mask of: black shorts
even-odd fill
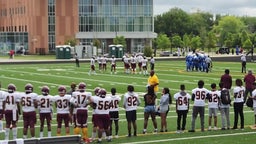
[[[119,111],[111,111],[109,112],[110,118],[110,120],[119,120]]]
[[[127,122],[135,122],[137,118],[136,114],[136,110],[131,110],[133,111],[126,111],[126,116]]]

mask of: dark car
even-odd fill
[[[160,54],[160,56],[165,57],[169,57],[171,53],[168,51],[162,51]]]
[[[220,49],[215,52],[218,54],[229,54],[230,53],[230,49],[226,47],[220,47],[222,48],[218,48]]]

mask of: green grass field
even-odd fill
[[[71,82],[79,83],[84,81],[87,85],[87,91],[92,91],[97,86],[105,88],[108,92],[114,86],[117,90],[118,94],[122,96],[126,91],[127,85],[130,84],[134,85],[136,91],[142,96],[146,88],[148,76],[127,74],[123,74],[123,68],[121,63],[116,64],[118,73],[115,75],[110,75],[110,70],[109,66],[107,72],[101,73],[97,71],[97,75],[88,76],[89,67],[89,63],[80,63],[81,68],[76,68],[74,64],[52,64],[47,64],[14,65],[1,65],[0,70],[0,79],[2,86],[2,90],[5,90],[9,83],[14,83],[17,87],[18,91],[23,91],[25,83],[30,83],[34,85],[34,91],[40,94],[40,88],[44,85],[48,85],[51,89],[50,93],[53,95],[57,94],[57,87],[60,85],[65,85],[68,89]],[[173,103],[167,119],[169,132],[165,133],[152,134],[153,128],[151,120],[149,118],[148,133],[145,135],[142,134],[143,126],[143,105],[139,107],[137,114],[138,136],[136,137],[126,138],[127,133],[127,129],[124,110],[120,107],[119,138],[117,139],[113,139],[112,143],[183,143],[192,143],[196,144],[200,143],[251,143],[255,140],[254,136],[256,131],[248,127],[254,124],[254,115],[252,110],[246,107],[244,108],[245,118],[245,130],[228,130],[224,131],[220,130],[216,131],[209,131],[201,132],[198,130],[194,133],[190,133],[186,132],[181,134],[176,134],[176,116],[174,104]],[[229,68],[234,82],[236,78],[243,78],[244,74],[241,73],[241,69],[240,63],[226,62],[214,62],[212,72],[208,73],[198,72],[185,72],[185,62],[168,60],[169,61],[156,61],[155,71],[158,76],[160,81],[158,98],[160,98],[160,93],[163,87],[169,87],[172,95],[179,91],[179,85],[184,83],[189,94],[193,88],[197,87],[197,81],[201,79],[205,81],[205,87],[210,89],[210,84],[214,82],[218,84],[221,76],[226,68]],[[191,127],[191,107],[188,115],[186,128],[188,131]],[[52,130],[53,136],[56,135],[56,117],[54,117],[52,124]],[[19,137],[22,138],[22,120],[20,120],[18,126]],[[205,116],[205,128],[208,128],[208,110],[206,107]],[[248,63],[247,67],[255,71],[255,63]],[[233,124],[233,108],[230,108],[231,127]],[[89,132],[91,129],[91,112],[89,112]],[[39,137],[39,121],[38,121],[36,130],[37,132],[36,136]],[[218,127],[220,128],[221,124],[220,115],[218,115]],[[196,128],[200,129],[199,119],[198,117]],[[4,139],[4,134],[0,132],[0,139]],[[158,127],[160,127],[160,117],[157,117],[158,123]],[[71,128],[71,135],[73,132]]]

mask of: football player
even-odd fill
[[[0,132],[4,131],[3,130],[3,120],[2,122],[3,114],[3,106],[4,94],[5,92],[0,90]],[[1,87],[1,82],[0,84],[0,89]]]
[[[142,64],[143,74],[144,76],[148,75],[147,67],[148,63],[148,60],[145,55],[143,61],[142,59]]]
[[[107,57],[105,55],[102,59],[102,71],[106,71],[107,67]]]
[[[44,137],[43,136],[44,123],[46,119],[46,121],[48,130],[48,137],[51,137],[51,124],[52,116],[51,116],[53,111],[52,108],[53,98],[54,97],[49,94],[50,90],[48,86],[43,86],[41,89],[42,95],[38,96],[38,101],[39,107],[38,105],[40,117],[40,138]]]
[[[110,142],[111,140],[110,136],[109,135],[110,118],[109,115],[109,107],[110,99],[107,97],[106,96],[107,93],[105,89],[101,89],[99,92],[100,97],[91,97],[91,101],[94,103],[96,103],[96,105],[94,117],[95,122],[98,128],[98,142],[99,144],[102,140],[102,135],[103,131],[105,131],[107,136],[107,141]]]
[[[66,87],[64,86],[59,86],[58,89],[58,95],[54,96],[54,100],[57,111],[57,136],[59,136],[61,135],[62,121],[64,121],[65,127],[65,131],[66,135],[69,135],[70,133],[69,122],[72,118],[72,116],[70,112],[70,103],[71,95],[67,95],[66,92]]]
[[[96,104],[95,103],[91,103],[90,106],[93,108],[92,113],[92,121],[93,127],[91,140],[94,141],[95,137],[96,137],[97,127],[95,121],[95,112]],[[96,97],[97,96],[98,97],[99,96],[99,92],[101,88],[100,87],[96,87],[94,90],[94,96]]]
[[[192,115],[191,130],[188,131],[191,132],[195,132],[195,121],[197,117],[198,113],[200,116],[201,130],[203,133],[204,129],[204,121],[205,103],[206,97],[209,93],[209,91],[205,88],[204,87],[204,82],[203,80],[199,80],[198,83],[198,87],[192,90],[192,101],[194,101],[193,112],[192,110]]]
[[[96,75],[95,66],[95,57],[93,56],[90,61],[90,72],[89,70],[88,75],[91,75],[93,73],[95,75]],[[100,63],[99,65],[101,65]]]
[[[134,136],[137,136],[137,129],[136,118],[137,120],[136,114],[137,106],[141,105],[140,104],[140,99],[138,98],[138,94],[134,92],[134,87],[132,85],[128,85],[127,89],[127,93],[125,93],[123,101],[123,107],[125,108],[126,112],[126,116],[128,127],[128,137],[131,137],[131,124],[133,124],[134,134]]]
[[[17,126],[16,124],[18,120],[18,113],[19,115],[21,114],[19,102],[20,102],[19,95],[16,91],[16,86],[13,84],[9,84],[7,88],[8,92],[4,94],[3,107],[3,111],[5,115],[6,126],[5,131],[5,140],[9,140],[9,136],[10,128],[12,128],[13,135],[13,138],[14,140],[17,139]],[[12,127],[11,126],[12,124]]]
[[[32,138],[36,137],[35,136],[35,129],[36,117],[36,113],[35,111],[37,107],[37,96],[39,96],[35,93],[33,93],[33,85],[29,83],[25,85],[25,92],[20,94],[20,103],[22,107],[23,115],[23,138],[26,139],[27,139],[27,132],[29,127],[30,129],[30,133]]]
[[[135,59],[134,55],[132,55],[130,60],[131,62],[131,66],[132,74],[135,74],[136,70],[136,57]]]
[[[137,58],[139,70],[139,74],[141,74],[142,70],[142,66],[143,56],[139,54],[138,56],[137,54]]]
[[[113,54],[111,60],[110,58],[111,68],[111,74],[113,74],[113,70],[115,75],[116,73],[116,59]]]
[[[177,133],[183,133],[186,127],[186,122],[187,116],[189,109],[189,100],[191,99],[191,95],[185,91],[185,85],[181,84],[183,85],[180,85],[180,91],[174,94],[174,98],[176,101],[176,112],[178,117],[177,118]],[[182,126],[181,123],[181,119],[182,121]]]
[[[112,124],[114,120],[115,126],[115,137],[118,138],[118,133],[119,127],[118,123],[119,119],[119,103],[121,100],[120,96],[116,95],[116,88],[112,88],[111,90],[111,94],[110,99],[111,100],[109,106],[110,110],[109,108],[110,121],[111,125],[110,123],[110,136],[112,139]]]
[[[82,129],[82,136],[83,140],[87,143],[91,142],[90,141],[88,138],[87,120],[88,116],[88,110],[87,106],[89,102],[88,101],[92,94],[89,92],[87,92],[85,91],[86,85],[84,82],[80,82],[78,86],[78,91],[72,93],[71,103],[73,104],[76,109],[76,123],[77,127],[74,129],[74,133],[76,134],[80,134],[80,129]],[[72,110],[71,111],[72,113]]]
[[[213,82],[211,85],[212,90],[209,93],[208,98],[207,96],[208,101],[209,115],[209,117],[208,122],[209,126],[208,130],[210,131],[212,127],[211,128],[212,119],[212,115],[214,118],[214,130],[217,130],[217,117],[219,102],[218,104],[220,95],[221,94],[220,91],[217,91],[216,86],[215,82],[214,84]]]

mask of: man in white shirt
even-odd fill
[[[208,103],[209,113],[209,117],[208,121],[209,127],[208,129],[209,131],[213,128],[211,127],[212,121],[212,117],[214,117],[214,130],[217,130],[217,119],[218,105],[220,94],[220,93],[218,90],[217,92],[216,85],[217,84],[213,83],[211,85],[212,90],[210,91],[208,97],[207,95]]]
[[[137,116],[136,109],[137,111],[137,106],[141,105],[140,104],[140,99],[138,98],[138,94],[134,92],[134,87],[132,85],[128,85],[127,90],[129,92],[125,93],[123,101],[123,107],[125,108],[126,112],[126,116],[128,127],[128,137],[131,137],[131,124],[133,124],[134,134],[134,136],[137,136],[137,126],[136,121],[137,117],[136,114]]]
[[[209,93],[207,89],[204,88],[204,82],[203,80],[199,80],[198,83],[198,88],[193,89],[192,92],[192,101],[194,101],[193,112],[192,110],[192,115],[191,130],[188,131],[191,132],[195,132],[195,121],[197,117],[198,113],[200,115],[201,131],[204,131],[204,122],[205,106],[205,101],[206,97],[208,94]]]
[[[7,90],[8,88],[8,92],[4,94],[3,105],[3,111],[5,115],[6,126],[5,131],[5,140],[9,140],[9,133],[11,128],[13,133],[13,138],[14,140],[17,139],[17,126],[16,124],[18,120],[18,115],[22,114],[21,113],[20,108],[20,103],[19,105],[20,100],[19,97],[19,93],[16,92],[16,86],[13,84],[9,84]]]
[[[30,129],[30,133],[32,138],[36,137],[35,136],[35,132],[36,116],[36,111],[35,111],[37,107],[37,99],[38,95],[35,93],[33,93],[33,85],[28,83],[28,84],[25,85],[25,92],[20,94],[20,103],[22,107],[23,115],[23,138],[26,139],[27,139],[27,132],[29,127]]]

